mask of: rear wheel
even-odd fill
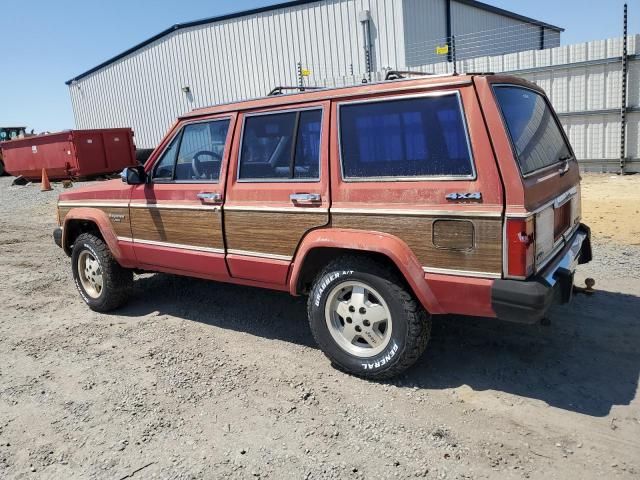
[[[351,374],[374,379],[387,378],[399,374],[410,366],[420,357],[427,345],[431,326],[430,317],[399,278],[395,271],[366,258],[354,257],[342,257],[329,264],[316,278],[308,301],[308,312],[311,329],[319,346],[336,367]]]
[[[103,240],[91,233],[84,233],[77,238],[74,244],[72,254],[72,267],[75,284],[83,299],[91,309],[100,312],[106,312],[114,309],[124,304],[128,298],[133,282],[133,275],[131,271],[120,266],[114,258]]]

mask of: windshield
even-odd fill
[[[571,158],[571,152],[548,103],[542,95],[530,89],[514,86],[494,86],[496,97],[513,144],[522,174],[524,175]]]

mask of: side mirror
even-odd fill
[[[121,177],[123,182],[129,185],[135,185],[144,184],[146,181],[146,174],[143,165],[136,165],[138,166],[129,167],[125,168],[121,173]]]

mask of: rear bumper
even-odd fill
[[[59,247],[62,247],[62,241],[63,231],[61,227],[57,227],[53,232],[53,236],[55,244]]]
[[[531,324],[539,321],[546,316],[551,305],[555,303],[567,303],[571,300],[573,288],[573,279],[576,266],[591,261],[592,257],[590,235],[590,229],[585,225],[581,224],[566,245],[558,254],[554,260],[541,272],[530,280],[523,281],[502,279],[494,281],[491,292],[492,306],[498,318],[509,321]]]

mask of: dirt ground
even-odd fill
[[[601,240],[610,240],[624,244],[640,246],[640,181],[637,176],[600,175],[586,174],[583,177],[582,189],[583,211],[584,221],[590,225],[595,235]]]
[[[592,297],[578,296],[571,305],[554,308],[551,326],[520,326],[487,319],[436,317],[431,345],[416,366],[398,379],[384,383],[368,382],[336,372],[314,344],[306,324],[304,300],[279,293],[157,274],[137,277],[134,297],[128,306],[108,316],[87,310],[73,286],[69,260],[52,242],[56,192],[40,193],[37,185],[11,187],[9,178],[0,178],[0,479],[252,478],[293,479],[347,478],[520,479],[640,478],[640,401],[637,394],[640,365],[640,257],[639,236],[640,177],[584,176],[584,217],[594,230],[595,261],[579,269],[579,277],[594,276],[599,292]]]

